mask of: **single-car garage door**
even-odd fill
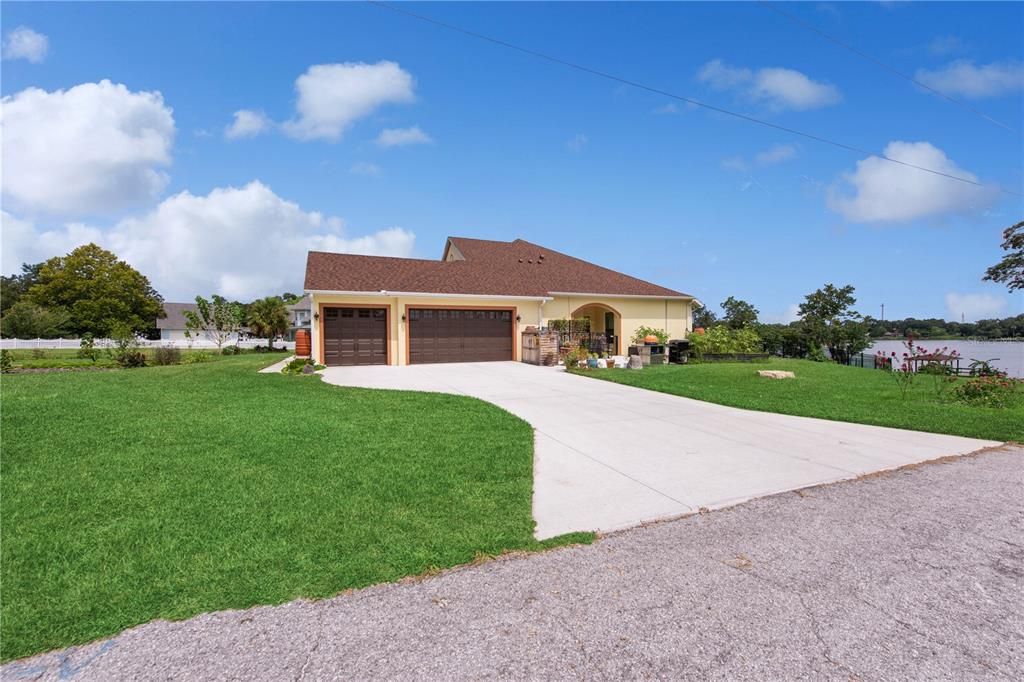
[[[329,366],[346,365],[380,365],[387,364],[387,319],[386,310],[381,308],[343,308],[330,307],[323,310],[324,342],[324,364]]]
[[[508,310],[420,309],[409,309],[408,314],[410,364],[428,363],[492,361],[505,361],[513,359],[513,313]]]

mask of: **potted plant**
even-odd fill
[[[598,360],[598,355],[595,353],[590,353],[587,359],[587,364],[588,368],[595,369],[598,367],[597,358]]]

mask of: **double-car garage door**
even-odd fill
[[[509,310],[477,309],[443,309],[409,308],[407,314],[409,364],[513,360],[513,312]],[[387,310],[383,308],[358,308],[330,307],[323,310],[324,342],[324,360],[326,365],[363,365],[388,364]]]
[[[512,312],[507,310],[427,309],[409,309],[408,314],[409,364],[456,362],[498,361],[513,360]]]

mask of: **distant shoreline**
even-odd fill
[[[949,336],[939,336],[937,337],[914,337],[913,341],[956,341],[986,343],[1024,343],[1024,337],[1015,337],[991,339],[971,337]],[[872,342],[879,341],[891,341],[902,342],[906,340],[905,337],[893,337],[870,337]]]

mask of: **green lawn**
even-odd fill
[[[649,367],[640,371],[620,370],[598,370],[578,371],[582,375],[720,404],[756,410],[1005,441],[1024,442],[1024,393],[1019,392],[1014,407],[1003,409],[973,407],[936,398],[930,376],[918,376],[906,399],[902,399],[894,379],[885,371],[800,360],[774,359],[766,363],[714,363]],[[762,378],[755,372],[760,369],[793,370],[797,379],[777,380]]]
[[[538,544],[532,537],[532,432],[527,423],[486,402],[459,396],[340,388],[324,384],[318,378],[255,374],[257,368],[276,358],[246,354],[206,364],[98,372],[4,375],[2,379],[2,457],[0,469],[3,598],[0,613],[0,658],[6,660],[96,639],[156,618],[181,619],[204,611],[279,603],[298,597],[325,597],[344,590],[471,561],[475,556],[591,539],[584,533]]]

